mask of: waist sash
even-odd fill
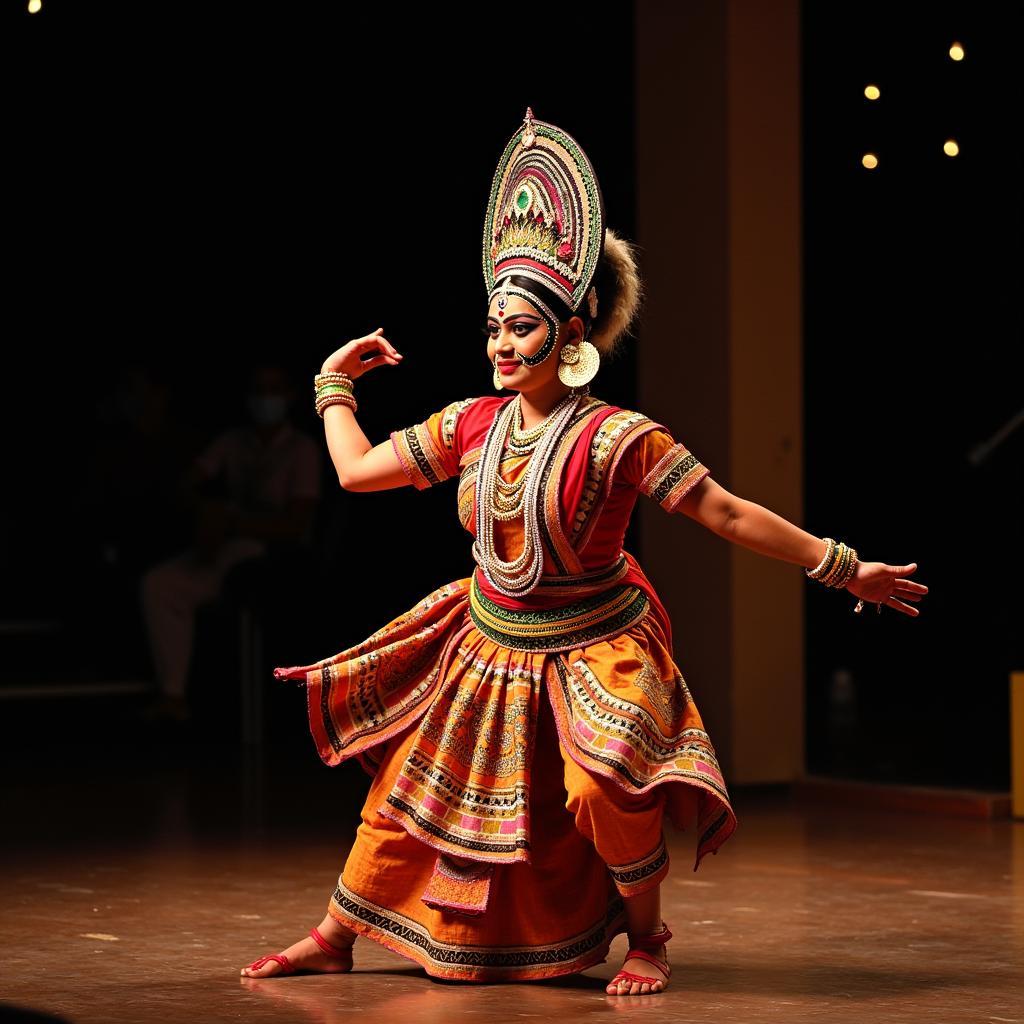
[[[494,641],[513,650],[552,653],[566,651],[612,638],[641,620],[650,608],[649,598],[642,588],[629,584],[614,585],[600,592],[565,605],[546,609],[514,610],[498,605],[480,592],[475,572],[471,579],[469,611],[471,619],[480,631]]]

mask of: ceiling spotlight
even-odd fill
[[[956,141],[952,139],[947,139],[943,146],[943,150],[946,155],[952,157],[957,156],[959,152],[959,147]]]
[[[954,41],[950,47],[949,52],[950,58],[955,61],[959,61],[964,59],[964,50],[962,45],[958,42]]]
[[[878,164],[878,160],[876,155],[872,153],[866,153],[862,158],[862,165],[868,169],[874,169]]]
[[[864,95],[870,100],[875,100],[879,98],[880,94],[879,88],[875,85],[867,85],[864,90]]]

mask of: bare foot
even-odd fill
[[[310,971],[318,973],[345,973],[353,970],[351,948],[354,944],[357,933],[345,927],[329,915],[317,927],[323,938],[331,945],[349,951],[342,958],[325,952],[310,934],[281,952],[297,971]],[[267,960],[262,966],[254,968],[251,964],[240,969],[240,976],[252,978],[268,978],[285,972],[284,965],[275,960]]]
[[[661,991],[668,985],[668,976],[654,965],[642,958],[633,957],[627,959],[623,965],[622,970],[652,978],[657,979],[653,984],[637,982],[629,979],[612,980],[606,988],[606,993],[614,995],[630,995],[647,994]],[[653,955],[659,959],[667,962],[667,953],[666,948],[663,944]]]

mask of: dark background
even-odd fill
[[[1016,572],[1024,519],[1024,425],[981,459],[974,452],[1024,408],[1021,365],[1020,140],[1021,95],[1019,9],[988,4],[803,4],[803,99],[806,529],[852,542],[863,558],[920,563],[914,577],[931,588],[915,621],[886,613],[868,629],[849,629],[849,603],[828,592],[808,592],[808,764],[812,769],[863,778],[1009,790],[1009,669],[1024,666],[1024,606]],[[877,153],[880,166],[869,174],[859,163],[863,152]],[[958,140],[961,155],[951,160],[941,150],[947,137]],[[870,103],[862,94],[869,81],[880,85],[881,99]],[[961,63],[947,57],[953,39],[966,48]],[[849,672],[855,695],[842,683],[839,672]]]
[[[486,311],[479,248],[491,173],[527,105],[582,140],[602,182],[611,226],[634,238],[632,4],[596,6],[561,32],[520,23],[508,8],[369,10],[337,5],[85,4],[47,0],[40,16],[5,6],[2,30],[7,102],[8,316],[2,619],[55,624],[42,633],[7,632],[0,686],[145,677],[150,671],[134,594],[138,571],[181,546],[183,525],[167,514],[166,481],[220,428],[243,418],[244,369],[266,355],[288,362],[301,393],[294,422],[322,441],[312,402],[312,376],[334,348],[379,326],[406,357],[359,380],[359,423],[374,444],[456,399],[492,390],[480,326]],[[1019,17],[1011,8],[962,4],[893,11],[892,5],[806,3],[803,12],[803,117],[806,529],[848,540],[867,558],[916,560],[931,591],[911,631],[895,612],[854,634],[848,604],[818,586],[808,586],[808,770],[856,777],[1007,789],[1009,776],[1007,670],[1022,666],[1020,585],[1022,433],[1020,429],[980,464],[970,454],[1024,406],[1020,382]],[[455,487],[349,495],[337,489],[325,450],[324,558],[314,586],[281,590],[265,615],[267,665],[305,664],[356,643],[442,583],[472,571],[469,541],[455,515]],[[141,771],[156,741],[135,725],[133,698],[4,700],[4,750],[19,764],[55,771],[112,761]],[[223,757],[237,753],[237,659],[228,618],[211,618],[202,628],[192,686],[203,715],[195,738]],[[127,370],[148,366],[169,388],[173,429],[114,477],[98,475],[110,446],[124,443],[113,402]],[[267,678],[269,762],[317,771],[300,690]],[[633,349],[601,380],[601,398],[635,406]],[[958,66],[945,55],[951,38],[964,42],[968,58]],[[856,705],[844,697],[842,671],[856,679]],[[883,102],[868,104],[863,84],[879,81]],[[878,172],[859,166],[865,149],[880,153]],[[960,158],[942,155],[945,136],[960,141]],[[647,560],[633,526],[626,547]]]

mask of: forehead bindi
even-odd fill
[[[490,318],[508,321],[521,314],[527,315],[536,322],[540,320],[535,309],[526,300],[519,296],[509,296],[504,310],[499,308],[499,300],[496,296],[492,301],[489,313]]]

